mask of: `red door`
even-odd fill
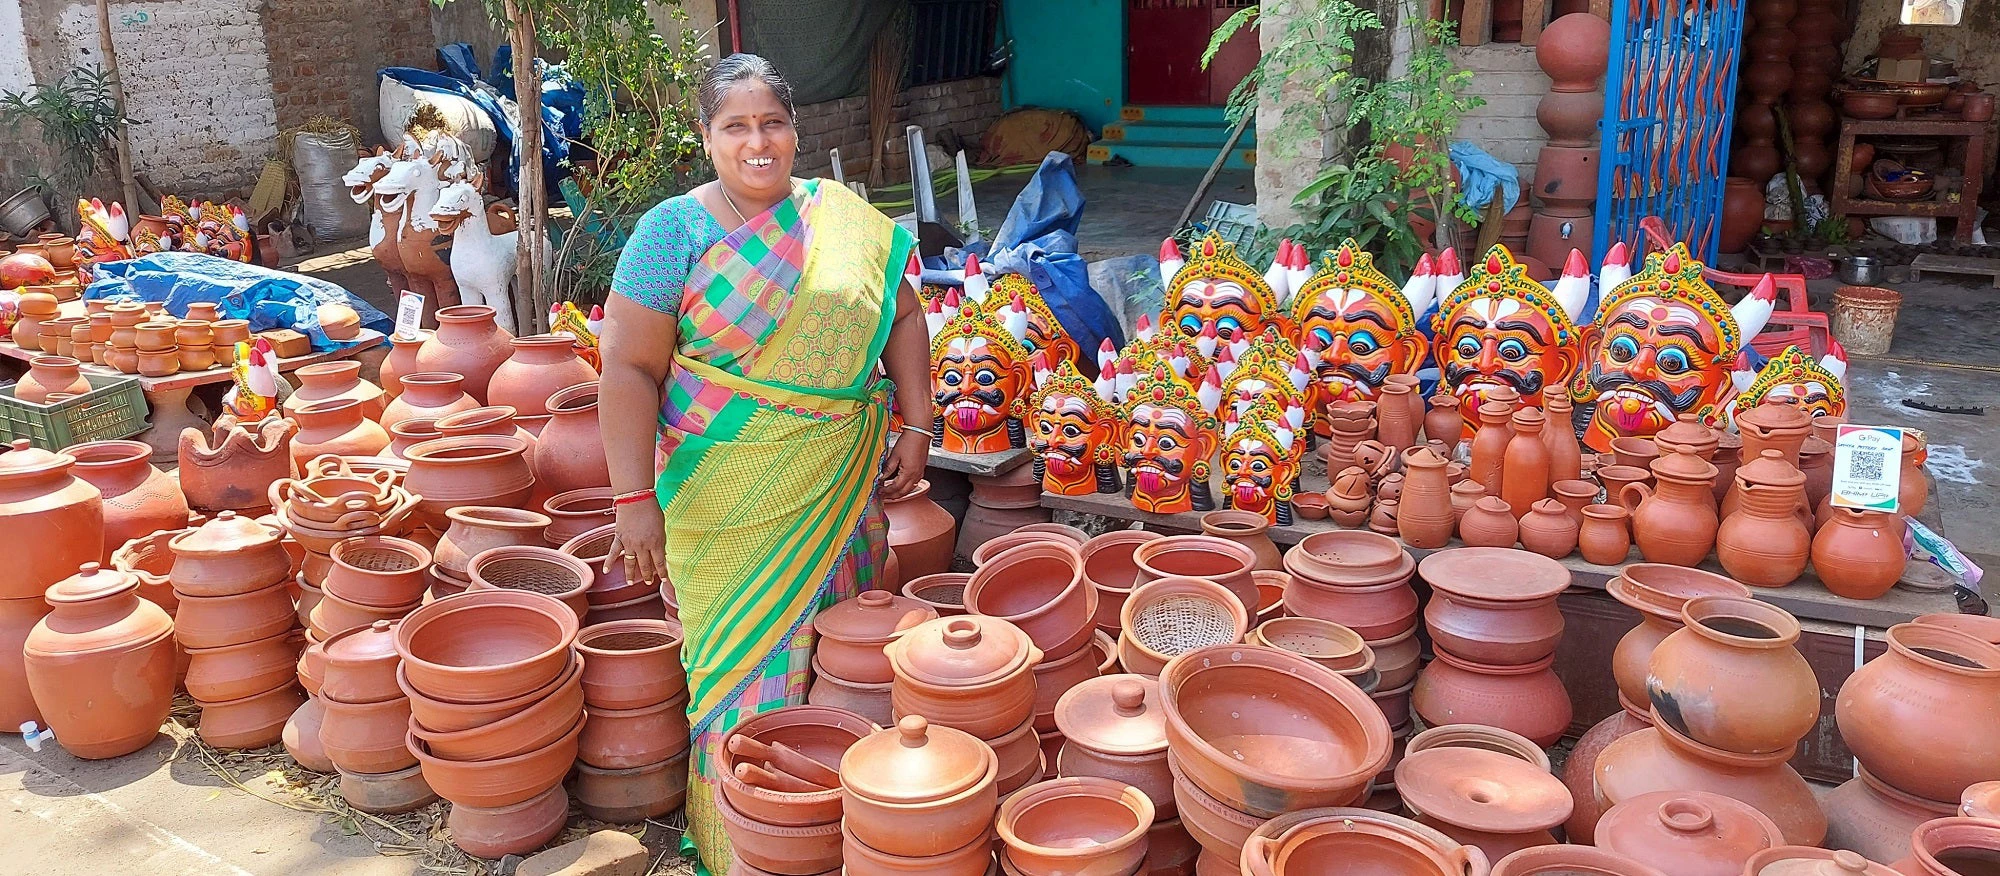
[[[1137,105],[1204,105],[1212,103],[1208,75],[1199,62],[1212,28],[1211,0],[1127,0],[1127,103]]]

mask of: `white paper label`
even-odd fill
[[[424,299],[422,295],[408,291],[403,291],[399,299],[394,332],[395,337],[404,340],[413,340],[420,336]]]
[[[1843,424],[1837,428],[1831,503],[1835,507],[1892,512],[1898,511],[1903,430],[1899,428]]]

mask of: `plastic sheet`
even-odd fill
[[[386,333],[393,329],[391,318],[337,284],[306,275],[264,268],[198,253],[170,252],[92,266],[97,279],[83,292],[86,299],[119,299],[166,302],[168,312],[184,318],[189,302],[215,302],[227,318],[247,319],[253,332],[289,327],[308,335],[316,352],[341,349],[353,343],[330,341],[319,327],[316,309],[320,304],[344,303],[358,313],[363,327]]]

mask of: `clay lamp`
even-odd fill
[[[595,624],[582,630],[576,638],[576,648],[584,663],[581,682],[585,700],[595,707],[610,709],[637,708],[673,699],[686,692],[686,675],[680,657],[685,636],[678,621],[662,619],[631,619]]]
[[[1191,784],[1245,814],[1270,816],[1303,808],[1352,805],[1367,797],[1369,780],[1388,765],[1393,741],[1387,720],[1369,696],[1333,672],[1301,656],[1278,650],[1239,645],[1223,645],[1194,650],[1176,657],[1161,673],[1168,738]]]
[[[772,825],[801,827],[838,821],[843,813],[838,767],[845,753],[853,744],[877,729],[867,719],[846,710],[807,705],[786,707],[747,718],[722,738],[718,785],[733,807],[746,816]],[[802,773],[811,775],[811,780],[798,778]]]
[[[1148,832],[1155,819],[1155,806],[1144,792],[1121,782],[1097,777],[1066,777],[1038,783],[1008,797],[998,809],[996,828],[1003,845],[1002,855],[1015,872],[1028,876],[1060,876],[1083,872],[1130,873],[1142,868],[1148,849]]]
[[[206,523],[171,540],[169,545],[176,555],[169,576],[174,589],[179,596],[215,597],[230,596],[251,592],[288,579],[291,573],[291,560],[283,545],[284,531],[225,509]]]
[[[1889,866],[1871,861],[1852,851],[1842,850],[1830,850],[1804,846],[1778,846],[1758,853],[1748,860],[1743,876],[1904,876],[1899,871]]]
[[[1667,876],[1662,871],[1628,857],[1590,846],[1564,844],[1535,847],[1514,852],[1494,865],[1491,876]]]
[[[1423,823],[1462,843],[1478,846],[1489,858],[1498,859],[1521,849],[1556,842],[1549,829],[1566,821],[1574,805],[1567,787],[1552,773],[1512,755],[1472,748],[1442,747],[1406,755],[1395,769],[1395,786],[1406,807]]]
[[[318,646],[320,665],[319,695],[338,701],[357,704],[385,701],[405,696],[396,684],[396,670],[401,661],[395,647],[397,621],[379,620],[371,624],[337,633]]]
[[[957,850],[987,835],[999,801],[995,786],[999,763],[991,748],[969,733],[931,724],[922,715],[908,715],[893,728],[872,733],[853,744],[841,759],[841,785],[844,792],[843,824],[861,844],[879,852],[907,857],[925,857]]]
[[[495,703],[513,698],[552,682],[571,663],[573,642],[578,630],[577,613],[551,596],[520,590],[470,591],[436,600],[413,611],[396,629],[396,647],[403,660],[402,669],[414,689],[432,699],[465,704]]]
[[[1687,876],[1742,876],[1748,861],[1758,853],[1784,843],[1779,828],[1767,816],[1747,804],[1713,793],[1694,791],[1659,791],[1638,795],[1610,808],[1599,819],[1594,839],[1599,847],[1637,859],[1673,862],[1675,873]]]
[[[1098,677],[1080,684],[1063,695],[1056,706],[1055,723],[1066,741],[1052,768],[1058,776],[1092,776],[1114,780],[1137,788],[1153,801],[1157,819],[1163,821],[1177,817],[1172,774],[1168,767],[1165,716],[1160,704],[1161,690],[1157,680],[1134,674],[1117,674]]]
[[[1490,665],[1520,665],[1534,662],[1553,654],[1565,626],[1555,598],[1570,586],[1571,574],[1560,562],[1528,551],[1493,547],[1470,547],[1436,551],[1418,564],[1418,575],[1435,590],[1424,612],[1425,624],[1435,644],[1459,658]]]
[[[918,601],[883,590],[870,590],[831,606],[814,617],[812,625],[819,638],[814,655],[824,670],[851,682],[874,684],[892,682],[893,671],[882,648],[912,626],[938,617],[936,611]]]
[[[928,621],[910,629],[884,647],[894,670],[892,701],[896,714],[927,716],[937,723],[973,734],[981,739],[996,739],[1013,731],[1031,719],[1036,690],[1032,669],[1044,656],[1023,631],[1001,618],[966,616]]]
[[[1244,876],[1280,876],[1290,862],[1340,862],[1340,872],[1395,874],[1399,876],[1455,876],[1488,872],[1487,858],[1476,847],[1461,844],[1429,827],[1396,815],[1356,808],[1322,808],[1289,813],[1267,821],[1246,839],[1239,862]]]
[[[1036,540],[1010,548],[993,556],[972,575],[964,594],[967,613],[1003,618],[1026,632],[1049,660],[1064,658],[1084,648],[1091,637],[1098,594],[1083,578],[1083,562],[1077,546],[1060,535],[1035,532]]]

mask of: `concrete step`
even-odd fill
[[[1150,167],[1205,168],[1212,163],[1220,147],[1220,143],[1201,146],[1179,145],[1143,145],[1100,140],[1088,146],[1087,159],[1090,164],[1103,164],[1115,157],[1123,158],[1135,166]],[[1254,167],[1256,150],[1252,148],[1238,148],[1231,151],[1223,166],[1228,169],[1246,170]]]
[[[1142,106],[1128,105],[1120,108],[1121,121],[1184,124],[1207,124],[1227,127],[1224,108],[1220,106]]]
[[[1230,127],[1226,125],[1175,123],[1158,123],[1149,121],[1136,123],[1115,122],[1104,125],[1102,140],[1132,145],[1197,146],[1219,149],[1227,139]],[[1246,128],[1237,145],[1241,148],[1253,148],[1256,141],[1254,129]]]

